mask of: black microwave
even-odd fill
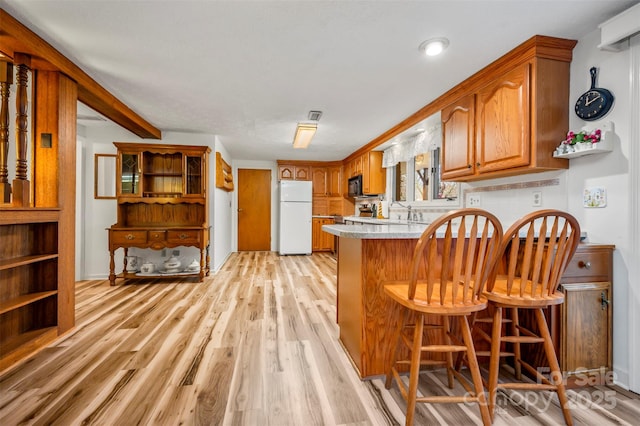
[[[362,188],[362,175],[358,175],[348,179],[348,196],[351,197],[359,197],[363,195]]]

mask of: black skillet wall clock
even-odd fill
[[[575,105],[575,112],[577,116],[586,121],[592,121],[601,118],[608,113],[611,108],[614,101],[614,96],[609,90],[595,87],[597,71],[595,67],[590,68],[591,82],[591,88],[579,97]]]

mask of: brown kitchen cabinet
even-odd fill
[[[330,197],[340,197],[343,195],[342,188],[342,167],[338,166],[334,166],[327,169],[327,192]]]
[[[566,376],[569,387],[609,383],[608,372],[612,371],[613,279],[613,245],[587,244],[580,244],[561,279],[560,289],[565,295],[565,302],[561,305],[548,308],[545,314],[547,318],[558,357],[561,369]],[[543,350],[536,345],[523,352],[523,358],[535,368],[548,366]],[[520,321],[527,326],[534,328],[532,317],[525,315]]]
[[[534,37],[470,78],[464,91],[465,83],[459,85],[462,93],[455,93],[460,97],[441,110],[443,138],[443,180],[470,181],[568,168],[568,160],[553,157],[553,152],[559,142],[565,138],[569,123],[569,72],[574,41]],[[542,47],[537,42],[544,43]]]
[[[342,174],[342,167],[338,166],[333,166],[331,167],[312,167],[313,196],[317,196],[338,197],[342,196],[342,184],[341,180]]]
[[[475,142],[475,94],[471,94],[464,97],[455,103],[444,109],[441,114],[441,119],[443,135],[443,153],[446,152],[442,159],[442,178],[454,180],[461,177],[472,175],[475,173],[474,160]]]
[[[602,375],[612,370],[612,361],[613,275],[613,245],[581,244],[566,270],[561,281],[561,288],[565,295],[565,302],[560,308],[559,354],[562,370],[572,375],[581,372],[575,379],[575,384],[590,384],[584,376],[596,376],[598,380],[606,380]]]
[[[315,218],[315,216],[312,220],[312,251],[334,251],[334,236],[322,230],[322,225],[334,224],[335,222],[333,218]]]
[[[311,180],[311,167],[307,165],[281,164],[279,164],[278,169],[278,180],[302,180],[306,181]]]
[[[114,251],[120,248],[124,248],[125,262],[129,247],[158,249],[191,246],[200,249],[200,270],[189,275],[197,277],[201,280],[210,272],[207,185],[209,147],[202,146],[169,145],[114,142],[118,150],[118,159],[116,167],[117,194],[117,223],[108,228],[109,238],[110,266],[109,282],[113,286],[117,277],[115,272]],[[127,279],[139,276],[135,273],[127,272],[125,263],[120,277]],[[158,276],[171,277],[168,273]]]
[[[327,169],[324,167],[311,167],[312,184],[312,188],[313,196],[328,196],[328,190]]]
[[[376,195],[386,193],[386,170],[382,166],[382,151],[370,151],[362,155],[362,176],[363,194],[368,195]]]

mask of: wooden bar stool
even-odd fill
[[[527,215],[513,224],[505,233],[501,247],[500,263],[496,278],[490,281],[484,295],[489,302],[489,310],[493,313],[492,320],[490,366],[488,386],[489,394],[489,408],[493,419],[496,402],[497,389],[538,390],[551,390],[557,393],[566,424],[571,426],[572,420],[568,405],[561,372],[543,309],[564,302],[564,294],[557,290],[560,279],[575,251],[580,239],[580,229],[577,220],[567,213],[555,210],[541,210]],[[520,358],[521,351],[520,344],[542,343],[550,368],[550,380]],[[513,356],[515,361],[516,376],[518,380],[521,366],[537,378],[537,383],[526,382],[498,383],[498,376],[501,357]],[[520,325],[518,311],[524,309],[533,311],[538,334]],[[503,308],[511,310],[512,331],[511,335],[502,335]],[[501,347],[504,342],[513,344],[513,352],[501,352]]]
[[[386,378],[386,389],[390,388],[394,377],[401,393],[407,402],[406,425],[412,425],[416,402],[435,403],[478,403],[483,423],[487,426],[491,421],[469,327],[468,316],[487,307],[486,300],[481,297],[484,287],[498,258],[502,232],[501,224],[494,215],[479,209],[462,209],[443,215],[432,223],[419,238],[414,251],[408,281],[385,282],[384,291],[396,304],[389,319],[389,325],[396,324],[394,339],[395,343],[390,352]],[[449,387],[453,388],[454,374],[468,392],[465,396],[437,396],[417,397],[417,390],[421,365],[446,365]],[[464,376],[453,368],[453,353],[464,352],[467,356],[473,383],[469,383]],[[446,353],[446,361],[423,359],[422,353]],[[407,389],[400,377],[401,366],[409,367],[409,385]],[[439,330],[442,341],[429,341],[426,330]],[[410,359],[395,359],[400,355],[402,344],[409,349]],[[462,339],[451,330],[455,320]],[[434,317],[441,319],[435,324],[430,323]]]

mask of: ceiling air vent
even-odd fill
[[[308,115],[308,119],[312,121],[318,121],[322,115],[322,111],[310,111]]]

